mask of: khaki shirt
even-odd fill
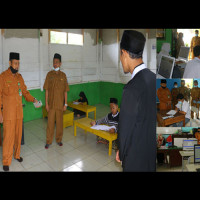
[[[164,110],[171,109],[171,102],[172,98],[170,90],[167,88],[163,89],[161,86],[157,91],[157,95],[160,103],[159,106],[160,110]]]
[[[185,100],[188,101],[189,99],[190,94],[190,90],[186,87],[185,86],[181,86],[180,88],[179,86],[179,93],[183,94]]]
[[[59,70],[57,74],[54,70],[51,71],[47,73],[49,74],[47,74],[43,88],[46,90],[48,90],[48,99],[49,109],[56,109],[63,110],[64,103],[65,99],[65,92],[67,92],[69,91],[69,87],[66,75],[65,73]]]
[[[193,100],[198,101],[200,100],[199,97],[200,99],[200,88],[198,87],[195,88],[194,86],[191,90],[191,94],[192,100],[193,102]]]
[[[26,101],[33,102],[34,102],[34,98],[29,92],[24,82],[24,80],[21,74],[17,73],[13,75],[9,67],[8,69],[0,74],[0,103],[3,107],[3,118],[4,120],[8,120],[23,119],[23,114],[22,99],[22,95],[25,97]],[[1,109],[0,112],[1,114]]]
[[[171,91],[172,97],[172,101],[177,102],[178,102],[177,97],[177,96],[179,93],[179,89],[177,88],[173,88]]]

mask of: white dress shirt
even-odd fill
[[[192,60],[188,61],[187,65],[186,66],[184,71],[183,78],[200,78],[200,59],[197,57],[196,57]]]
[[[190,119],[191,117],[191,115],[190,106],[188,102],[184,100],[182,104],[180,106],[179,102],[177,105],[176,103],[176,107],[180,109],[180,111],[182,111],[186,112],[185,118],[186,118]]]
[[[140,71],[146,68],[147,68],[145,64],[144,63],[142,64],[134,69],[134,70],[131,76],[132,78],[130,79],[134,78],[135,75]]]

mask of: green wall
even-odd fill
[[[165,39],[157,39],[157,53],[159,53],[161,49],[163,43],[170,43],[170,46],[173,46],[171,45],[172,43],[172,29],[165,29]],[[172,53],[172,48],[171,51]]]
[[[121,104],[122,93],[124,85],[124,84],[120,83],[104,82],[91,82],[89,83],[85,83],[79,84],[69,85],[70,90],[68,93],[68,101],[72,101],[78,99],[80,91],[84,91],[88,100],[90,105],[100,104],[109,105],[109,103],[110,97],[114,97],[118,99],[119,104],[119,108]],[[34,107],[32,102],[26,102],[23,96],[22,102],[26,105],[25,106],[23,110],[24,116],[24,122],[42,118],[42,108],[37,108],[37,109]],[[35,90],[30,90],[30,94],[39,100],[42,100],[43,106],[45,103],[45,91],[41,91],[40,89],[33,89]]]
[[[101,82],[100,87],[100,103],[105,105],[109,105],[110,98],[112,97],[113,98],[117,98],[118,100],[118,104],[120,108],[122,95],[124,84],[120,83],[105,82]]]

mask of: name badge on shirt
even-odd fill
[[[19,96],[22,96],[22,92],[20,88],[19,91]]]

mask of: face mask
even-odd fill
[[[19,71],[15,69],[11,66],[10,67],[11,71],[14,75],[15,74]]]
[[[53,66],[53,70],[55,71],[59,71],[60,70],[59,66],[58,68],[54,68]]]
[[[182,101],[178,101],[179,104],[182,104]]]
[[[198,36],[198,34],[195,34],[195,36]]]
[[[194,85],[194,87],[199,87],[196,85]]]
[[[167,87],[160,86],[164,89]]]
[[[177,85],[175,85],[174,88],[177,88]]]

